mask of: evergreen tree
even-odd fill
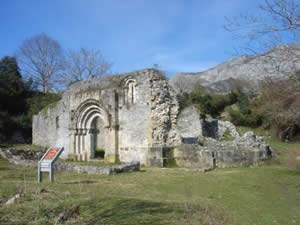
[[[26,92],[25,94],[27,88],[26,85],[22,79],[22,76],[20,75],[18,66],[14,57],[5,56],[1,59],[0,64],[0,111],[8,113],[12,115],[16,115],[25,110],[26,106],[24,96],[25,98]]]

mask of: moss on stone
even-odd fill
[[[119,159],[117,155],[105,155],[104,162],[110,164],[114,163],[118,163],[119,161]]]
[[[220,141],[233,141],[235,139],[231,134],[230,130],[229,129],[225,129],[227,130],[225,131],[222,138],[220,138]]]
[[[172,146],[168,148],[166,153],[167,163],[166,167],[170,168],[174,168],[178,167],[175,156],[174,157],[174,152],[176,148],[176,146]]]
[[[52,103],[51,103],[44,107],[41,112],[43,116],[43,117],[47,118],[48,116],[48,112],[49,108],[50,110],[55,108],[60,100],[57,101]]]
[[[69,154],[67,160],[70,161],[77,161],[77,155],[75,154]]]

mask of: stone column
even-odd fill
[[[91,159],[95,157],[95,131],[94,129],[90,129],[88,133],[89,133],[87,141],[87,143],[90,143],[86,145],[89,153],[89,158]]]
[[[76,154],[75,137],[76,139],[75,133],[76,135],[76,130],[74,129],[70,129],[69,132],[69,148],[68,153],[71,154]]]
[[[88,130],[84,129],[81,129],[81,138],[80,142],[81,148],[80,146],[81,152],[82,152],[86,151],[85,144],[86,131]]]
[[[76,148],[76,154],[80,154],[80,146],[81,148],[80,141],[81,141],[80,138],[81,136],[79,128],[77,131],[75,144]]]

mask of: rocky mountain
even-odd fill
[[[169,80],[170,84],[174,87],[176,91],[181,92],[185,91],[190,92],[195,88],[200,87],[206,88],[209,92],[220,93],[228,92],[238,87],[242,88],[246,92],[257,89],[260,82],[267,77],[278,78],[283,78],[299,70],[300,70],[300,43],[295,43],[284,46],[277,46],[262,54],[254,55],[243,55],[237,58],[230,59],[214,67],[202,72],[192,73],[180,73]]]

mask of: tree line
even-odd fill
[[[60,99],[60,95],[53,93],[44,93],[34,88],[33,82],[32,78],[25,81],[22,77],[15,57],[4,56],[0,61],[0,143],[11,142],[31,142],[32,124],[32,116],[38,113],[42,108],[51,103]]]
[[[14,142],[31,142],[32,124],[32,116],[36,114],[47,105],[57,101],[61,98],[59,92],[71,84],[82,80],[100,77],[111,73],[112,64],[105,60],[100,50],[83,48],[76,50],[70,49],[64,50],[58,42],[54,40],[44,33],[40,33],[23,41],[21,45],[16,52],[15,56],[5,56],[0,61],[0,143],[13,141]]]

